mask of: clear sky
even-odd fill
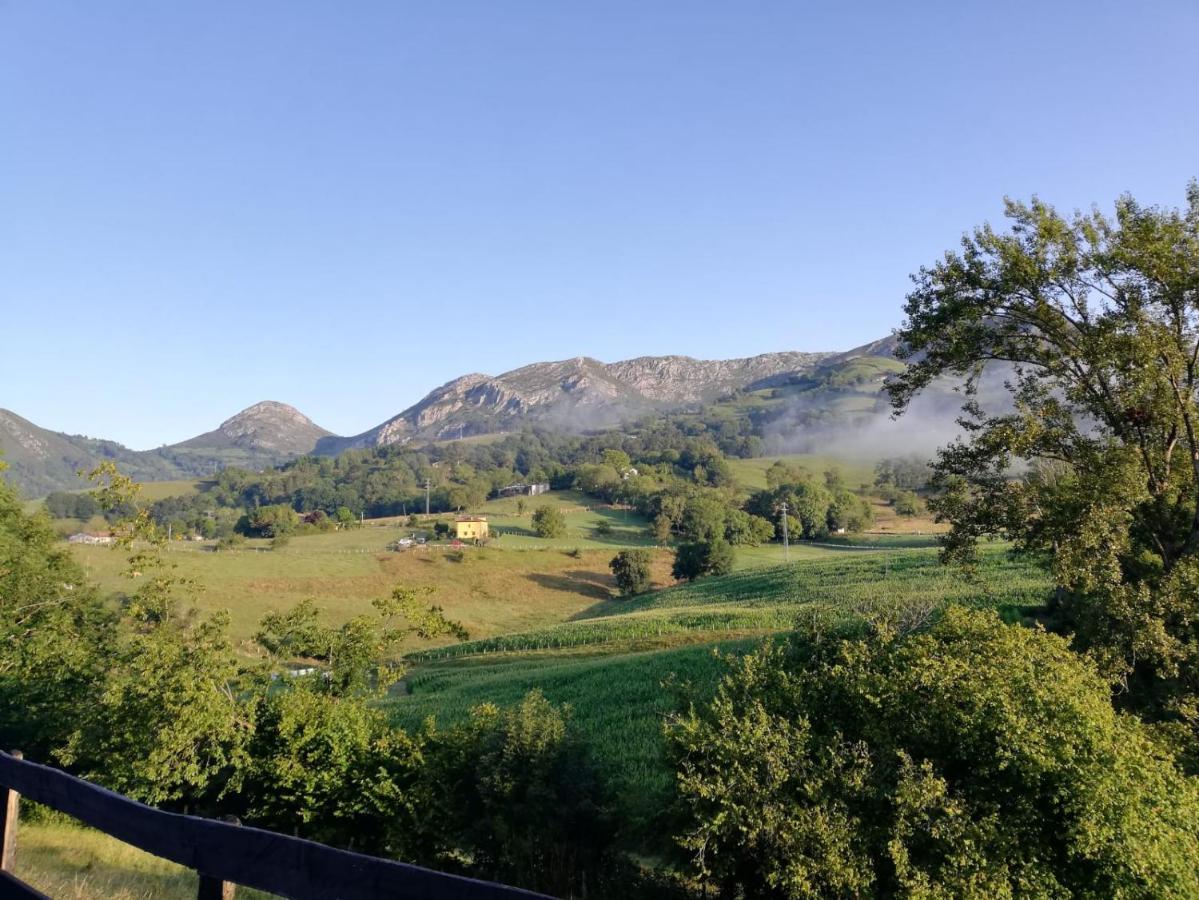
[[[588,355],[608,361],[651,353],[724,358],[785,349],[845,349],[885,335],[897,324],[910,273],[956,243],[963,229],[1000,216],[1002,197],[1038,195],[1065,208],[1104,205],[1126,190],[1146,202],[1180,204],[1187,180],[1199,174],[1199,2],[704,2],[700,0],[407,2],[0,0],[0,404],[49,428],[117,439],[138,449],[188,438],[261,398],[289,401],[331,431],[355,434],[395,414],[438,384],[469,371],[496,373],[533,361]]]

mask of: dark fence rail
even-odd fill
[[[410,898],[414,900],[509,900],[545,897],[528,891],[332,848],[315,842],[250,827],[155,809],[55,769],[0,752],[0,836],[3,853],[0,864],[0,897],[44,897],[11,876],[13,841],[17,826],[18,794],[75,818],[126,843],[200,873],[199,897],[231,898],[233,885],[248,886],[290,898],[379,900],[383,898]]]

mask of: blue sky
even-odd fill
[[[784,349],[844,349],[887,334],[898,322],[909,273],[955,244],[964,229],[1000,215],[1002,197],[1038,195],[1064,208],[1105,205],[1126,190],[1144,201],[1177,205],[1199,168],[1194,51],[1199,42],[1197,2],[819,3],[787,2],[453,2],[219,2],[0,0],[0,404],[49,428],[113,438],[138,448],[186,439],[261,398],[288,401],[334,432],[357,433],[396,413],[435,386],[466,371],[500,372],[531,361],[588,355],[607,360],[670,352],[716,359]]]

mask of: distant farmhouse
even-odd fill
[[[465,516],[455,519],[455,538],[462,541],[471,540],[487,540],[489,536],[488,522],[486,517],[476,516]]]
[[[498,496],[503,497],[517,496],[521,495],[528,496],[536,496],[547,492],[551,489],[549,483],[517,483],[509,485],[498,490]]]
[[[68,537],[68,542],[77,544],[98,545],[110,545],[114,543],[114,536],[109,532],[78,532]]]

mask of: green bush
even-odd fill
[[[564,515],[558,508],[548,505],[542,505],[535,510],[532,516],[532,526],[535,533],[541,538],[555,538],[562,537],[566,532],[566,520]]]
[[[467,724],[433,736],[426,750],[431,808],[444,858],[439,865],[448,866],[455,859],[470,858],[472,874],[562,896],[579,896],[611,866],[615,829],[594,767],[568,728],[569,707],[556,708],[538,691],[531,691],[516,708],[502,711],[490,704],[475,708]]]
[[[721,538],[709,541],[695,541],[682,544],[677,548],[671,574],[675,579],[692,581],[704,575],[727,575],[732,569],[735,557],[731,546]]]
[[[863,638],[796,640],[787,651],[771,645],[738,663],[707,707],[679,717],[667,727],[677,768],[683,839],[702,871],[731,896],[786,898],[837,896],[1199,896],[1199,790],[1140,721],[1112,710],[1109,684],[1061,638],[1025,627],[1003,625],[994,613],[952,608],[929,630],[900,637],[886,632]]]

